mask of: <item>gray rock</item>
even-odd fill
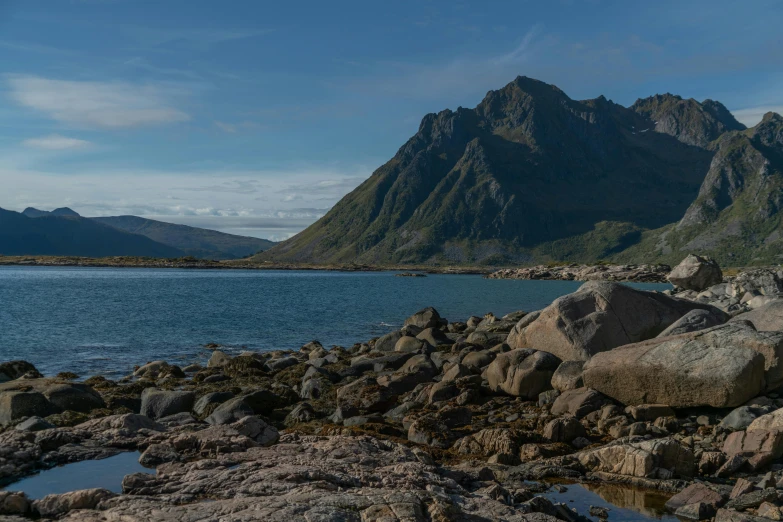
[[[710,306],[674,298],[658,293],[642,291],[617,283],[592,281],[585,284],[576,292],[557,299],[533,320],[528,316],[524,317],[508,336],[508,344],[513,348],[531,348],[552,353],[564,361],[577,360],[587,360],[596,354],[621,346],[653,338],[692,309],[705,309],[720,317],[725,317],[721,311]]]
[[[704,310],[698,309],[690,311],[659,334],[658,337],[664,337],[673,336],[685,333],[702,330],[725,323],[726,317],[722,314],[718,315],[709,310]]]
[[[219,350],[215,350],[212,354],[207,364],[207,368],[218,368],[226,366],[231,360],[231,357]]]
[[[405,334],[400,331],[394,331],[377,339],[374,346],[374,350],[380,352],[390,352],[394,351],[396,344]]]
[[[271,359],[266,362],[267,368],[271,371],[280,371],[295,365],[299,363],[299,361],[296,357],[291,356],[287,357],[283,357],[275,359]]]
[[[242,397],[238,397],[228,400],[219,406],[205,419],[207,423],[214,425],[223,425],[232,423],[250,415],[254,415],[254,411],[252,407],[246,403]]]
[[[448,345],[453,344],[452,340],[442,331],[436,328],[427,328],[417,335],[416,338],[427,343],[432,346]]]
[[[554,419],[545,425],[543,433],[544,438],[552,442],[560,442],[569,443],[578,438],[586,436],[586,431],[584,427],[575,417],[567,416]]]
[[[686,257],[678,266],[674,268],[667,278],[675,287],[697,291],[701,291],[713,285],[721,283],[723,276],[720,268],[716,262],[707,257],[702,257],[691,254]]]
[[[168,391],[158,390],[151,388],[146,388],[142,393],[142,397],[141,414],[153,419],[164,417],[177,413],[186,412],[190,412],[194,406],[195,395],[193,392],[181,391]]]
[[[40,431],[47,429],[52,429],[56,427],[55,425],[50,423],[44,419],[37,416],[33,416],[15,426],[15,429],[19,431],[33,432]]]
[[[718,426],[724,430],[737,431],[746,429],[755,419],[766,413],[763,409],[751,406],[741,406],[731,411],[729,414],[722,419]]]
[[[740,314],[734,317],[731,321],[740,321],[744,320],[748,321],[759,331],[783,331],[783,299],[775,299],[760,307],[748,312]]]
[[[276,428],[269,425],[258,417],[252,416],[246,416],[229,425],[231,428],[251,439],[262,446],[269,446],[275,443],[279,440],[279,434]]]
[[[426,341],[418,339],[415,337],[405,335],[400,338],[395,345],[394,350],[395,352],[414,353],[419,352],[427,346],[429,345]]]
[[[536,399],[541,392],[551,388],[551,379],[554,372],[560,364],[560,360],[550,353],[527,349],[519,349],[504,353],[497,356],[487,369],[487,377],[490,389],[496,392],[504,392],[510,395],[531,399]]]
[[[44,395],[38,392],[8,391],[0,393],[0,425],[6,426],[14,423],[21,418],[34,416],[45,417],[54,412],[53,408]]]
[[[404,324],[405,326],[412,325],[424,329],[440,326],[441,318],[438,312],[433,307],[428,307],[416,313],[405,320]]]
[[[584,371],[585,384],[626,405],[650,403],[664,404],[675,408],[704,406],[721,407],[737,407],[756,396],[768,386],[777,387],[783,382],[781,362],[778,355],[783,349],[783,336],[756,332],[751,326],[741,323],[731,323],[710,329],[672,337],[654,339],[598,354],[585,364]]]
[[[43,517],[56,517],[67,513],[73,510],[90,509],[94,509],[100,502],[115,496],[111,491],[101,488],[81,490],[60,494],[51,494],[33,502],[32,507],[34,512]]]
[[[560,364],[553,374],[551,381],[552,387],[560,392],[583,387],[584,385],[582,374],[584,361],[567,361]]]
[[[551,411],[554,415],[562,415],[566,413],[578,418],[582,418],[594,411],[601,409],[608,401],[606,397],[597,391],[587,388],[580,388],[563,392],[555,401],[552,406]]]
[[[0,383],[6,382],[12,380],[18,379],[26,374],[41,375],[35,367],[34,365],[26,361],[20,360],[13,361],[0,363]]]
[[[139,463],[143,466],[150,468],[154,468],[161,464],[168,462],[175,462],[180,460],[180,456],[174,447],[167,443],[162,443],[160,444],[152,444],[146,448],[139,458]]]
[[[204,395],[198,399],[193,407],[194,413],[199,416],[203,416],[212,405],[219,405],[233,398],[234,394],[230,392],[213,392]]]

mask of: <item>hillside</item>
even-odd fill
[[[231,259],[241,259],[271,248],[276,243],[263,239],[234,235],[206,229],[174,224],[133,216],[117,216],[115,217],[98,217],[93,219],[104,224],[135,234],[140,234],[160,243],[170,246],[182,251],[191,256],[204,259],[226,260]]]
[[[95,221],[78,216],[48,215],[32,218],[16,212],[0,209],[0,255],[52,255],[94,257],[117,256],[132,256],[166,258],[182,257],[184,253],[172,247],[158,243],[144,236],[129,233]]]
[[[679,221],[697,197],[716,150],[709,144],[725,132],[744,132],[742,127],[721,104],[708,100],[702,103],[665,94],[638,101],[629,109],[602,98],[574,101],[555,86],[521,76],[500,90],[490,91],[476,109],[447,110],[424,117],[417,133],[383,166],[319,220],[303,232],[255,258],[261,260],[322,263],[355,261],[361,263],[505,264],[557,260],[587,261],[612,257],[639,243],[647,232]]]
[[[727,266],[780,263],[783,258],[783,224],[780,219],[783,206],[783,117],[774,113],[767,113],[759,124],[751,129],[726,133],[711,145],[716,152],[697,196],[678,222],[654,231],[645,232],[639,243],[616,257],[618,261],[645,259],[652,261],[673,262],[687,253],[708,254]]]

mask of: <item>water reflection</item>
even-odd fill
[[[554,490],[549,491],[544,495],[554,502],[562,502],[575,509],[582,515],[589,516],[589,506],[595,506],[609,508],[609,522],[630,522],[650,520],[657,520],[669,522],[677,522],[677,518],[665,511],[664,504],[672,495],[659,491],[642,489],[618,484],[596,483],[583,483],[581,484],[565,484],[567,491],[560,493]]]

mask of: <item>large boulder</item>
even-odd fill
[[[590,451],[584,452],[578,455],[580,463],[586,468],[592,471],[604,472],[637,477],[661,479],[669,479],[675,477],[691,477],[693,473],[695,460],[692,451],[672,439],[656,439],[634,443],[615,443]]]
[[[531,314],[523,318],[508,336],[508,344],[513,348],[532,348],[552,353],[564,361],[575,360],[588,360],[591,356],[620,346],[653,338],[687,313],[694,309],[704,309],[719,317],[728,318],[719,310],[710,306],[674,298],[659,293],[637,290],[619,283],[592,281],[584,284],[577,292],[559,298],[537,315]]]
[[[559,365],[552,377],[552,387],[560,392],[580,388],[584,385],[582,376],[584,361],[566,361]]]
[[[490,389],[496,392],[504,392],[511,395],[528,399],[537,398],[539,393],[551,388],[551,378],[561,361],[550,353],[528,349],[518,349],[498,355],[489,366],[487,370],[487,377]]]
[[[751,311],[735,316],[732,321],[740,321],[745,320],[750,322],[759,331],[783,331],[783,299],[774,299],[768,303]]]
[[[195,396],[194,392],[182,391],[168,391],[158,390],[151,388],[146,388],[142,393],[141,414],[153,419],[157,419],[178,413],[186,412],[190,412],[194,406]]]
[[[702,257],[691,254],[686,257],[681,263],[674,268],[667,278],[676,287],[689,290],[701,291],[711,286],[721,283],[723,276],[720,268],[716,262],[707,257]]]
[[[710,329],[676,336],[654,339],[626,346],[596,355],[584,365],[584,380],[586,385],[627,405],[651,403],[663,404],[677,408],[702,406],[723,407],[736,407],[751,399],[766,389],[775,389],[783,383],[780,355],[783,351],[783,335],[757,331],[748,323],[730,323]]]

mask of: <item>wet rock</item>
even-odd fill
[[[697,291],[701,291],[713,285],[721,283],[723,278],[722,272],[717,263],[708,257],[703,257],[690,254],[678,265],[674,268],[667,278],[675,287]]]
[[[636,290],[621,284],[605,282],[587,282],[576,292],[557,299],[532,322],[528,316],[522,319],[509,335],[508,344],[513,348],[532,348],[552,353],[563,361],[588,359],[596,354],[621,346],[653,338],[689,311],[695,309],[706,309],[719,316],[722,312],[709,306],[669,297],[662,294]]]
[[[56,494],[48,495],[39,500],[35,500],[32,505],[33,510],[40,516],[45,517],[55,517],[77,509],[93,509],[102,501],[103,501],[116,495],[110,491],[102,488],[79,490],[61,494]]]
[[[283,357],[275,359],[268,360],[266,363],[266,367],[272,372],[280,371],[290,367],[294,366],[300,362],[296,357],[290,356],[288,357]]]
[[[535,400],[542,391],[551,388],[551,378],[561,361],[550,353],[527,349],[519,349],[498,355],[487,369],[487,377],[490,389],[496,392],[504,392],[510,395]]]
[[[627,405],[654,403],[666,404],[674,408],[703,406],[724,407],[737,407],[759,394],[764,388],[765,382],[775,384],[780,381],[780,362],[776,354],[783,348],[783,334],[779,339],[755,331],[751,326],[743,324],[728,324],[714,328],[673,337],[654,339],[598,354],[584,365],[584,378],[587,385]],[[765,364],[768,368],[765,377]]]
[[[139,463],[145,467],[154,468],[161,464],[168,462],[175,462],[179,460],[180,456],[174,447],[166,443],[160,444],[152,444],[146,448],[139,458]]]
[[[141,414],[151,418],[156,419],[177,413],[186,412],[190,412],[194,405],[195,395],[193,392],[183,391],[168,391],[158,390],[151,388],[146,388],[142,394]]]
[[[601,409],[608,400],[604,395],[590,388],[580,388],[563,392],[554,402],[550,411],[555,415],[562,415],[567,413],[577,418],[582,418],[594,411]]]
[[[2,383],[13,380],[18,379],[27,374],[35,375],[41,377],[40,372],[36,369],[34,365],[26,361],[20,360],[13,361],[0,363],[0,383]]]

